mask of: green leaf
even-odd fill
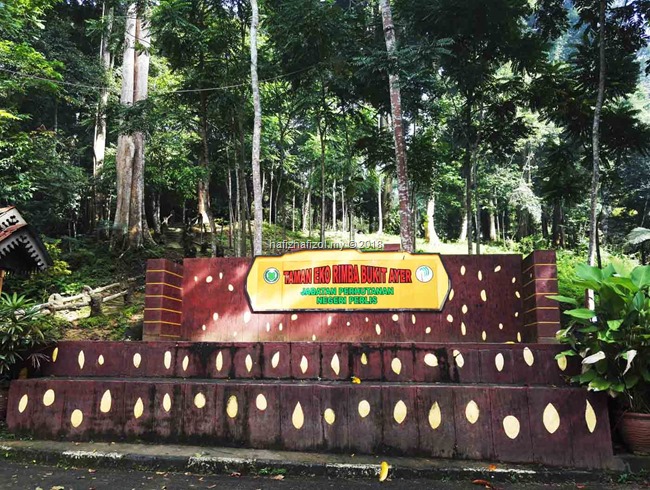
[[[595,316],[595,312],[592,310],[584,308],[579,308],[565,311],[565,314],[575,318],[584,319],[590,319]]]
[[[638,266],[632,271],[631,275],[631,279],[634,284],[640,289],[650,285],[650,266]]]
[[[588,386],[590,390],[599,391],[604,391],[614,387],[613,386],[612,383],[608,380],[604,378],[596,378],[591,381]]]
[[[609,329],[616,331],[619,329],[622,324],[624,320],[620,319],[616,320],[608,320],[607,323]]]
[[[584,281],[590,282],[594,282],[598,284],[602,282],[603,276],[603,271],[597,267],[584,264],[578,264],[576,268],[576,276]]]
[[[559,295],[548,295],[550,296],[546,296],[546,298],[557,301],[562,303],[566,303],[571,304],[575,306],[578,306],[578,302],[573,298],[565,296]]]
[[[576,356],[578,355],[575,351],[571,350],[567,350],[557,354],[555,357],[556,360],[566,357]]]
[[[638,291],[635,295],[632,302],[632,305],[636,311],[642,311],[644,307],[645,300],[645,296],[643,292],[644,291]]]

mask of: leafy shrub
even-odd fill
[[[3,294],[0,298],[0,379],[6,379],[10,378],[14,366],[28,355],[34,363],[38,363],[40,359],[38,353],[32,352],[35,348],[49,344],[59,338],[60,334],[59,328],[60,324],[55,320],[49,320],[39,315],[34,303],[23,296]]]
[[[558,354],[558,358],[579,355],[582,359],[582,374],[573,377],[572,381],[582,384],[595,391],[605,391],[614,397],[625,394],[627,407],[634,411],[650,413],[650,300],[648,291],[650,287],[650,266],[638,266],[633,269],[614,262],[603,269],[582,264],[576,267],[576,287],[593,290],[595,294],[595,309],[579,308],[575,298],[560,296],[550,296],[558,301],[570,304],[575,307],[564,313],[572,318],[568,327],[558,332],[560,342],[570,345],[571,349]]]

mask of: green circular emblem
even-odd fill
[[[278,269],[271,267],[273,268],[270,268],[266,269],[263,275],[264,280],[269,284],[273,284],[277,282],[279,280],[280,276]]]

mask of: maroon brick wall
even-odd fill
[[[526,332],[541,343],[551,343],[556,342],[555,335],[560,328],[560,310],[557,302],[546,297],[550,295],[558,294],[558,283],[555,251],[535,251],[523,260],[522,272],[524,303],[524,327]]]
[[[182,312],[183,308],[182,291],[183,266],[166,259],[150,259],[147,264],[144,319],[143,340],[172,340],[181,338]]]

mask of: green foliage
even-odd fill
[[[568,327],[558,333],[559,340],[570,346],[572,350],[561,353],[558,357],[578,354],[582,359],[582,374],[572,377],[573,381],[587,386],[591,390],[608,392],[611,396],[626,395],[625,401],[631,410],[650,413],[650,295],[650,266],[637,266],[631,271],[615,263],[603,269],[581,264],[576,267],[576,285],[584,289],[592,289],[595,293],[595,309],[578,308],[579,303],[571,298],[557,296],[552,298],[575,306],[564,313],[572,318]]]
[[[32,350],[50,343],[58,338],[59,334],[56,322],[44,321],[42,317],[37,316],[38,312],[35,308],[35,304],[23,296],[3,294],[0,298],[0,379],[6,379],[11,376],[13,368],[29,354],[32,361],[36,363],[40,361],[40,357]]]

